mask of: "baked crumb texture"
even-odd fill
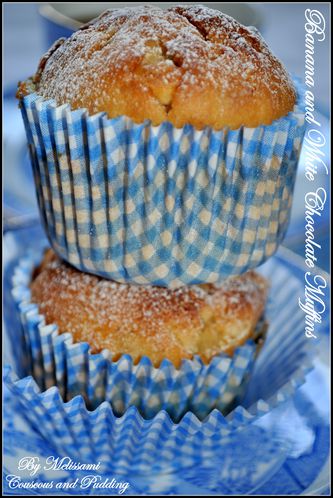
[[[38,305],[40,313],[45,315],[47,325],[53,323],[57,325],[60,333],[71,332],[75,342],[88,342],[94,353],[107,349],[114,353],[114,360],[127,352],[136,363],[143,356],[148,356],[156,367],[165,358],[169,359],[175,366],[179,366],[182,360],[198,355],[206,362],[221,352],[232,354],[235,348],[243,344],[254,332],[258,321],[263,313],[267,296],[268,282],[253,270],[236,277],[231,277],[219,286],[211,284],[185,286],[178,289],[122,284],[80,272],[58,259],[51,250],[46,255],[31,284],[32,301]]]
[[[32,82],[20,83],[18,94],[21,98],[35,88],[42,97],[54,99],[58,105],[69,103],[73,109],[85,108],[91,113],[106,112],[110,118],[125,115],[138,124],[149,118],[155,126],[169,120],[178,129],[188,123],[199,129],[208,126],[218,130],[226,126],[234,130],[242,126],[251,127],[270,124],[274,120],[283,116],[293,109],[296,95],[293,85],[283,65],[271,52],[255,28],[243,26],[230,17],[218,11],[200,5],[190,6],[178,6],[163,10],[154,6],[146,6],[108,10],[95,20],[82,27],[69,38],[59,40],[42,59]]]

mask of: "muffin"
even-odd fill
[[[245,27],[221,12],[196,5],[173,7],[167,10],[151,6],[109,10],[65,40],[59,40],[42,59],[35,76],[19,85],[18,95],[27,132],[42,219],[51,244],[56,253],[78,269],[120,282],[176,287],[188,284],[214,283],[256,267],[273,254],[283,238],[288,224],[297,164],[304,130],[303,93],[299,86],[295,87],[283,66],[273,55],[256,30]]]
[[[83,26],[68,39],[60,39],[42,59],[32,81],[38,94],[47,99],[54,99],[57,105],[70,104],[72,109],[86,108],[90,115],[105,111],[110,119],[125,115],[137,123],[142,123],[148,118],[155,126],[169,120],[177,129],[189,124],[200,130],[207,126],[217,130],[226,127],[236,129],[242,126],[253,128],[261,125],[268,124],[292,111],[296,101],[296,91],[284,67],[272,53],[254,27],[246,28],[233,19],[217,11],[199,6],[178,6],[165,10],[149,6],[108,10],[95,20]],[[26,94],[24,82],[19,91]]]
[[[15,381],[5,367],[4,378],[6,386],[19,402],[32,427],[48,441],[59,456],[68,456],[78,462],[101,462],[103,470],[111,475],[147,475],[157,469],[164,474],[186,468],[196,469],[200,466],[225,458],[225,445],[233,445],[241,449],[250,428],[265,422],[260,418],[273,412],[288,417],[290,402],[298,389],[304,382],[313,360],[313,346],[304,335],[304,318],[302,309],[295,307],[293,298],[302,291],[302,280],[290,274],[289,265],[279,258],[271,260],[261,271],[272,283],[271,294],[274,298],[274,304],[266,311],[271,327],[256,363],[245,398],[226,418],[219,409],[214,409],[202,422],[190,410],[175,423],[167,410],[158,411],[149,421],[142,417],[143,411],[138,402],[128,407],[121,418],[116,415],[117,411],[109,400],[117,391],[122,391],[125,405],[132,394],[132,383],[136,379],[140,397],[148,404],[150,398],[158,399],[143,389],[138,380],[140,372],[129,369],[125,357],[120,369],[119,361],[113,364],[103,355],[81,354],[81,347],[71,343],[66,333],[58,335],[54,326],[46,326],[38,312],[31,302],[30,289],[33,268],[40,266],[41,256],[35,249],[23,257],[14,273],[14,296],[25,322],[23,328],[27,336],[31,338],[31,350],[34,354],[34,367],[48,380],[49,384],[37,387],[31,377],[25,377]],[[160,384],[164,391],[171,390],[176,405],[179,392],[189,396],[195,385],[190,367],[187,371],[188,383],[182,375],[183,384],[174,383],[164,366],[165,378],[164,385]],[[7,339],[16,351],[21,340],[20,328],[12,326]],[[92,412],[78,393],[80,387],[85,397],[100,396],[101,402]],[[224,373],[220,370],[215,395],[222,395],[221,383]],[[140,371],[148,376],[151,372],[146,364],[141,361]],[[153,379],[156,383],[162,371],[161,367],[154,370]],[[53,360],[57,368],[57,375],[51,380]],[[77,369],[83,358],[86,370]],[[51,352],[49,344],[55,345],[56,353]],[[233,358],[240,360],[236,349]],[[244,362],[237,366],[243,370]],[[207,366],[200,364],[199,371]],[[109,382],[113,371],[113,383]],[[218,357],[219,364],[225,361]],[[239,433],[244,436],[240,442]],[[39,357],[37,350],[42,352]]]
[[[173,289],[158,287],[121,284],[81,272],[58,259],[50,250],[39,266],[30,258],[22,262],[16,273],[13,294],[20,313],[27,350],[31,356],[32,374],[42,389],[56,385],[66,400],[82,393],[91,408],[96,407],[103,401],[108,400],[117,414],[123,414],[129,406],[135,405],[144,416],[149,418],[164,408],[175,421],[189,410],[202,419],[215,407],[225,414],[241,395],[265,335],[266,327],[263,317],[268,285],[264,278],[252,271],[238,277],[232,277],[219,286],[211,284]]]
[[[75,342],[87,342],[94,354],[108,348],[113,353],[116,360],[123,354],[131,355],[135,364],[144,356],[148,357],[154,366],[158,367],[164,358],[169,360],[178,368],[184,359],[192,359],[196,354],[206,363],[220,353],[233,354],[234,350],[253,336],[259,320],[263,314],[267,295],[267,281],[252,270],[238,277],[232,277],[220,286],[209,284],[197,286],[185,286],[175,290],[158,287],[121,284],[81,272],[61,261],[51,250],[45,257],[31,285],[31,298],[45,318],[47,324],[56,323],[60,333],[70,332]]]

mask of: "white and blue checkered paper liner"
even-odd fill
[[[159,411],[153,419],[145,420],[134,406],[130,407],[121,418],[116,417],[109,403],[103,401],[95,411],[88,411],[82,397],[77,396],[65,404],[56,386],[42,393],[31,376],[18,380],[10,368],[5,368],[4,381],[14,395],[19,401],[30,424],[49,441],[59,456],[65,456],[81,462],[95,463],[100,462],[105,471],[119,473],[149,473],[158,470],[168,473],[175,469],[188,468],[201,462],[209,462],[216,461],[216,456],[223,457],[223,445],[231,443],[230,439],[235,437],[235,430],[240,428],[238,421],[234,426],[234,430],[218,410],[214,410],[204,422],[200,422],[192,412],[187,412],[179,423],[175,424],[165,411]]]
[[[282,240],[288,226],[298,159],[304,132],[303,90],[298,83],[298,99],[293,112],[265,127],[215,130],[207,127],[200,131],[189,125],[177,130],[169,121],[155,127],[148,121],[137,125],[125,116],[109,120],[104,112],[90,117],[85,109],[72,111],[69,105],[56,106],[53,101],[45,100],[34,93],[22,98],[21,105],[33,168],[41,216],[49,240],[56,253],[80,270],[97,274],[116,281],[177,287],[186,284],[217,282],[233,274],[239,274],[260,264],[273,254]]]
[[[21,260],[13,276],[13,295],[20,315],[26,351],[30,359],[31,372],[39,387],[43,390],[56,385],[65,400],[69,400],[78,394],[82,394],[90,408],[95,408],[104,400],[109,401],[117,415],[122,415],[129,406],[136,406],[142,415],[147,418],[152,418],[162,409],[169,413],[173,420],[178,420],[188,410],[193,411],[202,420],[214,407],[225,413],[243,392],[262,340],[251,339],[236,349],[232,357],[222,353],[206,364],[197,356],[190,360],[184,360],[178,369],[166,358],[157,369],[147,357],[142,357],[138,364],[134,364],[132,358],[126,354],[116,361],[112,359],[112,352],[105,350],[98,354],[91,354],[89,345],[85,343],[74,343],[72,335],[68,333],[59,334],[56,324],[45,324],[45,317],[39,313],[37,305],[31,302],[29,286],[34,268],[40,263],[41,255],[34,253]],[[260,322],[257,332],[260,337],[264,326]]]
[[[146,420],[136,406],[129,407],[121,417],[117,416],[110,403],[104,400],[93,410],[88,410],[83,396],[78,395],[67,401],[58,387],[40,388],[31,376],[18,380],[13,373],[5,370],[5,382],[20,402],[30,422],[56,449],[59,454],[81,461],[102,461],[111,471],[128,472],[149,472],[156,467],[165,472],[174,465],[178,468],[194,466],[201,460],[209,461],[223,455],[223,445],[225,441],[292,397],[299,386],[303,384],[306,375],[312,366],[312,359],[315,355],[315,345],[304,336],[304,314],[298,306],[296,297],[304,291],[301,281],[293,277],[286,267],[279,263],[277,258],[273,258],[259,270],[263,275],[271,280],[271,301],[266,311],[270,325],[266,341],[256,361],[246,389],[245,398],[226,417],[216,408],[202,422],[189,410],[176,424],[165,410],[161,410],[153,418]],[[19,344],[22,330],[12,329],[13,343]],[[24,263],[19,266],[21,272],[25,274]],[[96,381],[90,388],[95,389]]]

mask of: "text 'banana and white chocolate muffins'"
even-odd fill
[[[257,266],[272,255],[282,240],[288,224],[297,164],[304,127],[301,89],[293,84],[283,66],[271,52],[256,30],[245,27],[219,11],[197,5],[175,7],[165,10],[151,6],[109,10],[65,40],[60,40],[43,58],[35,75],[29,80],[20,84],[18,92],[32,159],[41,214],[50,241],[57,254],[79,269],[121,282],[177,287],[187,284],[218,282]]]

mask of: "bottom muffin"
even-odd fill
[[[175,290],[115,283],[102,278],[79,272],[60,260],[50,251],[28,252],[14,271],[12,293],[19,314],[26,375],[32,374],[42,392],[55,385],[64,400],[69,401],[78,395],[82,396],[89,410],[93,410],[105,401],[110,402],[114,415],[121,416],[133,405],[145,419],[151,419],[161,411],[166,411],[173,421],[178,422],[189,411],[202,421],[215,409],[225,415],[241,402],[257,356],[265,337],[266,327],[263,317],[268,285],[265,279],[252,271],[238,277],[233,277],[220,285],[196,285]]]
[[[178,368],[183,360],[199,356],[205,364],[220,353],[233,354],[234,350],[258,333],[258,324],[263,314],[267,297],[268,284],[265,278],[252,270],[240,276],[231,277],[220,285],[212,284],[195,285],[172,289],[151,286],[147,287],[118,283],[78,271],[59,259],[52,250],[47,250],[41,264],[34,273],[31,285],[31,298],[45,317],[46,324],[57,324],[59,333],[70,332],[75,342],[87,342],[94,354],[106,349],[112,351],[114,360],[125,354],[130,355],[135,364],[144,356],[149,358],[155,367],[159,366],[163,359],[168,359]]]
[[[208,364],[198,363],[193,359],[184,361],[188,369],[166,367],[167,361],[161,363],[160,368],[152,368],[142,359],[134,368],[127,354],[114,363],[110,353],[89,354],[88,344],[80,343],[73,344],[70,334],[58,334],[57,326],[45,325],[45,320],[31,300],[31,276],[43,257],[41,247],[27,248],[13,273],[13,297],[21,318],[22,327],[17,327],[12,319],[5,339],[12,345],[13,352],[18,350],[23,336],[27,345],[27,360],[30,354],[33,360],[34,376],[38,378],[38,385],[20,369],[21,380],[13,379],[4,371],[6,385],[20,402],[33,428],[50,441],[57,454],[81,461],[102,461],[111,474],[117,471],[133,475],[150,473],[157,465],[165,475],[171,465],[178,469],[188,466],[194,468],[199,458],[204,465],[218,457],[225,460],[224,442],[234,435],[247,434],[246,430],[277,407],[274,416],[287,416],[296,390],[303,384],[316,356],[314,348],[302,332],[302,311],[296,306],[293,298],[302,288],[302,282],[281,257],[273,259],[260,270],[270,279],[272,295],[276,298],[273,306],[266,307],[271,329],[253,370],[250,370],[258,350],[256,342],[251,339],[235,350],[232,357],[217,355]],[[234,411],[229,408],[237,378],[239,388],[250,374],[251,380],[245,396]],[[14,354],[11,362],[15,371],[21,359]],[[88,401],[97,398],[92,412]],[[246,441],[240,442],[233,440],[236,447]]]

